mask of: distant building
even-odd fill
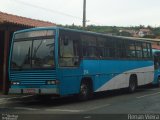
[[[144,38],[138,38],[141,40],[147,41],[152,43],[152,47],[153,49],[157,49],[160,50],[160,39],[156,39]]]
[[[138,34],[139,37],[143,37],[147,35],[153,35],[151,30],[149,29],[140,29],[138,33]]]
[[[137,37],[137,31],[133,30],[123,29],[125,30],[119,30],[119,33],[126,32],[130,34],[131,34],[132,37]]]
[[[131,30],[125,29],[123,30],[119,30],[120,33],[125,32],[130,33],[132,37],[143,37],[147,35],[153,35],[152,31],[149,29],[142,29],[135,31],[137,30]]]
[[[3,90],[4,93],[7,93],[8,88],[9,84],[8,79],[8,60],[9,52],[11,41],[12,35],[14,31],[30,28],[37,27],[51,26],[55,26],[55,24],[54,23],[38,20],[27,18],[10,14],[5,13],[1,12],[0,13],[0,90]]]

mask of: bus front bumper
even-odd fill
[[[9,90],[9,94],[59,94],[59,89],[57,88],[10,88]]]

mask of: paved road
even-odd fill
[[[76,115],[86,115],[87,120],[88,119],[92,116],[87,116],[87,115],[104,114],[123,114],[150,113],[160,113],[160,88],[139,88],[135,93],[131,94],[126,93],[124,90],[114,91],[96,94],[94,98],[91,100],[85,102],[81,102],[77,101],[77,99],[73,97],[69,97],[58,99],[53,99],[46,101],[42,101],[36,100],[31,96],[1,96],[0,101],[0,113],[4,113],[25,114],[50,114],[55,115],[59,114],[59,115],[63,114]]]

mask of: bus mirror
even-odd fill
[[[64,42],[64,46],[67,46],[69,41],[68,37],[65,37]]]

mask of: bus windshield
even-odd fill
[[[49,68],[53,68],[55,63],[54,62],[54,49],[55,37],[54,32],[50,30],[51,31],[36,31],[16,34],[15,37],[13,45],[12,56],[11,65],[11,69],[36,69]]]

